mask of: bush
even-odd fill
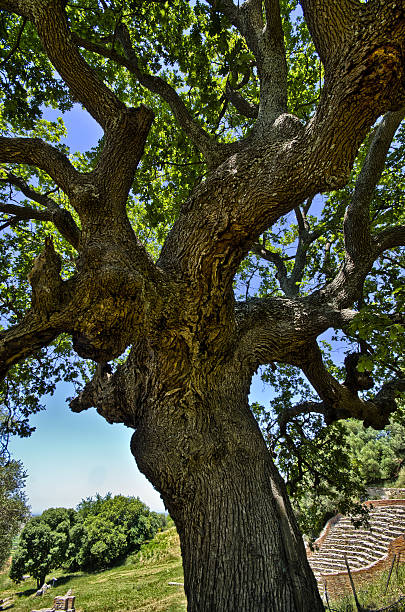
[[[405,487],[405,469],[403,466],[400,471],[395,486],[399,488],[401,488]]]
[[[16,582],[20,581],[25,573],[36,578],[38,586],[43,585],[48,572],[62,565],[71,570],[97,571],[111,567],[128,555],[138,550],[143,542],[152,539],[167,518],[153,512],[137,498],[120,496],[113,497],[109,494],[103,498],[99,495],[82,501],[76,510],[60,508],[46,510],[40,517],[35,517],[28,522],[21,534],[19,545],[13,559],[10,576]]]
[[[156,534],[156,535],[153,539],[142,544],[139,550],[128,557],[126,565],[134,565],[140,563],[155,563],[178,558],[179,537],[174,526],[165,531]]]
[[[70,568],[88,571],[93,571],[107,568],[112,566],[129,554],[138,550],[143,542],[152,538],[162,525],[162,519],[158,514],[151,512],[147,506],[137,498],[120,495],[113,497],[108,493],[104,498],[98,495],[94,498],[83,500],[77,509],[78,521],[71,535],[70,560]]]

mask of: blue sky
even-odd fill
[[[74,388],[67,384],[60,384],[53,396],[44,398],[46,409],[31,418],[31,424],[37,428],[30,438],[21,439],[13,438],[8,445],[12,455],[22,461],[27,472],[26,491],[32,513],[37,514],[50,507],[74,507],[84,498],[99,493],[103,495],[107,493],[139,496],[154,511],[164,511],[164,506],[159,494],[138,470],[129,449],[132,430],[118,424],[110,425],[93,409],[76,415],[70,411],[66,398],[74,395]],[[96,144],[102,133],[100,126],[77,104],[73,109],[62,116],[68,130],[67,143],[72,151],[85,151]],[[252,385],[251,400],[266,403],[266,393],[260,377],[256,376]],[[50,120],[60,116],[59,111],[46,111],[46,118]]]
[[[50,507],[75,507],[82,499],[99,493],[103,495],[108,493],[138,496],[154,511],[164,511],[164,506],[159,494],[139,471],[130,452],[129,445],[132,431],[121,424],[109,425],[93,408],[77,415],[71,412],[66,401],[67,397],[74,395],[72,385],[60,384],[52,397],[45,398],[46,409],[31,418],[31,423],[37,430],[27,439],[12,438],[9,447],[12,455],[22,461],[27,472],[26,491],[32,513],[37,514]],[[268,395],[259,376],[255,376],[252,386],[251,400],[265,402]]]

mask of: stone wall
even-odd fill
[[[351,572],[356,589],[361,588],[363,584],[372,581],[380,573],[390,569],[395,554],[396,556],[395,564],[405,563],[405,533],[390,543],[388,550],[387,555],[374,563],[359,569],[351,570]],[[350,581],[348,572],[337,572],[329,574],[321,574],[322,581],[330,597],[340,596],[347,593],[351,593]],[[405,506],[405,490],[401,489],[391,490],[389,491],[404,491],[403,499],[393,498],[370,500],[363,505],[376,507],[381,506]],[[320,549],[331,528],[336,521],[341,515],[337,515],[329,520],[319,538],[315,541],[314,546],[316,549]],[[311,551],[307,550],[307,554],[310,559]],[[322,585],[320,589],[322,594]]]
[[[75,596],[71,595],[71,591],[64,596],[56,596],[54,599],[53,608],[43,608],[40,610],[31,610],[31,612],[55,612],[59,611],[70,612],[75,612],[74,603],[75,605]]]
[[[331,528],[338,522],[343,515],[341,514],[337,514],[327,521],[327,522],[319,537],[317,539],[313,544],[311,549],[307,544],[306,549],[307,558],[309,558],[313,555],[316,550],[320,549],[323,543],[326,539],[329,533]]]
[[[356,591],[362,588],[362,586],[376,578],[376,576],[382,572],[390,569],[395,555],[396,555],[395,564],[405,562],[405,536],[401,536],[391,542],[387,555],[375,563],[360,569],[355,570],[351,570],[351,572]],[[325,586],[329,597],[336,597],[352,592],[348,572],[337,572],[339,573],[321,575]],[[322,595],[322,586],[320,589]]]
[[[405,488],[392,488],[368,487],[366,490],[369,498],[380,499],[401,499],[399,498],[405,499]]]

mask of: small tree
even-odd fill
[[[13,460],[8,462],[5,457],[0,457],[0,570],[9,556],[13,539],[17,534],[23,521],[27,518],[29,511],[23,490],[25,475],[21,462]]]
[[[25,573],[29,574],[36,579],[38,588],[45,582],[47,573],[65,563],[69,542],[69,533],[75,519],[75,512],[69,509],[59,508],[52,508],[45,511],[41,516],[32,518],[24,528],[21,534],[17,551],[12,561],[10,576],[15,582],[19,582]]]
[[[154,537],[161,523],[160,517],[155,513],[150,511],[138,498],[119,496],[112,497],[109,493],[104,499],[98,495],[94,498],[89,498],[81,502],[78,507],[78,521],[71,533],[71,543],[68,556],[70,567],[77,567],[84,570],[91,571],[102,569],[114,565],[118,560],[126,555],[139,549],[140,545],[146,540]]]

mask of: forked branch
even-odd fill
[[[125,106],[101,80],[80,54],[70,35],[62,0],[54,0],[44,3],[36,0],[31,3],[31,18],[36,28],[48,57],[62,78],[69,87],[75,98],[81,102],[86,109],[106,132],[116,124],[117,120],[126,110]]]
[[[255,57],[260,85],[260,102],[258,112],[258,126],[269,128],[278,116],[287,111],[287,69],[283,31],[279,4],[279,0],[265,0],[264,7],[262,0],[246,0],[239,8],[230,0],[208,0],[213,9],[222,12],[238,30],[245,40],[248,47]],[[238,110],[248,117],[255,117],[254,107],[250,107],[239,95],[232,94],[234,99],[233,103]],[[263,8],[266,19],[263,19]]]
[[[79,183],[81,174],[75,169],[66,156],[56,148],[48,144],[39,138],[10,138],[0,136],[0,162],[7,163],[21,163],[37,167],[45,171],[66,194],[71,195],[75,187]]]
[[[396,131],[405,114],[405,108],[399,111],[386,114],[375,131],[363,165],[358,177],[352,199],[347,209],[344,221],[344,227],[345,249],[348,257],[355,262],[361,259],[371,249],[370,214],[370,206],[376,187],[380,180],[385,164],[387,154]]]
[[[125,57],[115,49],[107,47],[99,42],[91,41],[73,33],[72,36],[77,45],[99,55],[110,59],[127,69],[143,87],[160,96],[170,107],[179,124],[211,166],[216,165],[224,158],[223,148],[212,135],[208,134],[194,119],[180,96],[173,87],[162,78],[143,72],[139,67],[138,61],[131,42],[128,30],[123,23],[117,29],[117,33],[125,53]]]
[[[5,179],[0,179],[0,183],[4,182],[16,187],[28,198],[44,207],[43,209],[35,208],[8,203],[0,203],[0,213],[2,213],[13,216],[4,227],[20,220],[27,220],[29,219],[52,222],[64,238],[74,247],[78,248],[80,237],[80,231],[69,211],[61,207],[48,195],[39,192],[27,184],[22,178],[15,175],[7,171]]]
[[[405,391],[405,379],[397,378],[384,384],[378,393],[370,400],[365,400],[358,396],[358,391],[369,390],[374,384],[369,372],[360,372],[357,368],[359,354],[349,354],[345,359],[346,377],[344,383],[339,383],[328,371],[323,362],[321,352],[315,342],[306,346],[301,356],[295,357],[289,362],[300,367],[321,398],[322,402],[304,402],[285,410],[280,419],[280,427],[285,429],[286,423],[296,416],[312,412],[322,414],[327,424],[337,420],[352,417],[363,421],[366,426],[371,426],[376,429],[382,429],[388,424],[390,416],[397,408],[396,399],[400,393]]]
[[[354,193],[345,215],[344,222],[344,233],[345,255],[344,262],[334,279],[327,285],[323,291],[328,300],[345,307],[355,300],[361,291],[364,280],[374,262],[384,250],[405,244],[405,234],[403,226],[394,227],[385,230],[376,235],[371,235],[370,206],[377,185],[381,177],[388,151],[396,131],[404,115],[404,108],[399,111],[388,113],[383,119],[375,131],[361,171],[356,182]]]
[[[324,65],[329,64],[338,51],[344,44],[346,38],[349,32],[351,24],[355,23],[358,18],[358,9],[360,3],[349,0],[341,0],[338,2],[329,2],[329,0],[301,0],[300,3],[303,10],[305,19],[307,23],[319,55]]]
[[[277,361],[295,364],[307,354],[308,340],[313,340],[330,327],[340,328],[348,325],[357,313],[353,310],[347,309],[338,311],[310,296],[307,298],[294,299],[282,298],[254,298],[236,304],[237,330],[237,337],[235,353],[238,359],[247,364],[254,371],[260,365]]]

